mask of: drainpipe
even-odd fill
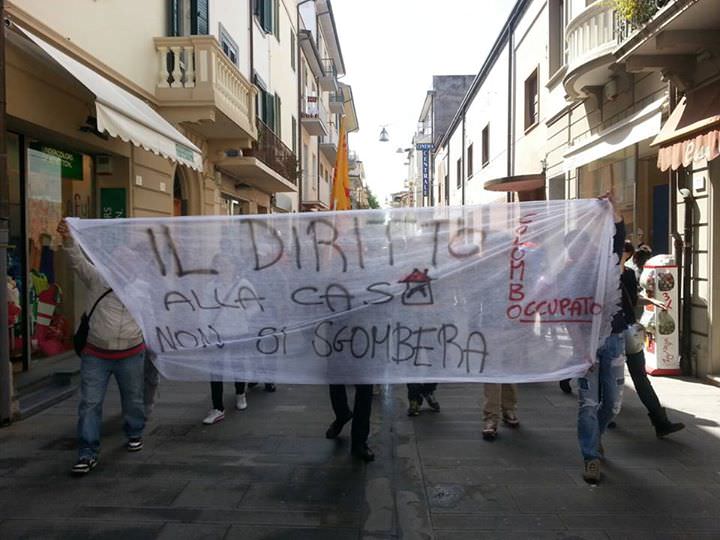
[[[682,325],[681,348],[681,368],[684,375],[693,376],[695,371],[692,359],[692,302],[691,281],[693,237],[693,231],[694,197],[689,189],[683,188],[680,193],[684,200],[685,208],[683,256],[682,301]]]
[[[465,139],[466,135],[465,128],[466,128],[465,119],[466,111],[463,111],[462,122],[461,151],[461,169],[460,174],[461,182],[461,202],[462,206],[465,206],[466,200],[466,190],[465,186],[466,182],[465,175],[465,161],[466,143]]]
[[[507,154],[507,172],[508,178],[514,174],[514,131],[515,111],[514,88],[514,27],[511,25],[508,30],[508,38],[507,42],[508,50],[508,113]],[[512,202],[513,198],[513,192],[507,192],[507,202]]]

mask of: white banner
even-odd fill
[[[270,381],[285,383],[377,383],[474,381],[497,382],[547,381],[582,375],[594,359],[599,340],[610,332],[610,320],[619,300],[617,258],[612,254],[613,218],[607,201],[577,200],[458,207],[240,216],[207,216],[152,219],[68,220],[74,237],[138,321],[158,369],[168,378],[185,380]]]

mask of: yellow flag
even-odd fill
[[[338,147],[333,179],[332,202],[332,210],[351,210],[350,188],[347,135],[345,129],[345,121],[343,116],[340,121]]]

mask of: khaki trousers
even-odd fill
[[[484,403],[483,412],[485,421],[491,420],[499,423],[502,412],[515,412],[517,407],[517,386],[514,384],[496,384],[484,383]]]

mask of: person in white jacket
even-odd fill
[[[125,433],[128,439],[127,450],[133,453],[143,448],[142,436],[145,425],[144,378],[145,346],[141,330],[125,306],[110,288],[106,281],[74,242],[67,225],[63,219],[57,229],[63,240],[64,248],[73,269],[87,288],[88,303],[86,313],[90,314],[92,306],[96,306],[90,320],[87,343],[81,354],[81,373],[78,431],[79,447],[78,460],[72,468],[72,474],[83,475],[94,469],[98,462],[102,422],[102,409],[110,376],[114,375],[120,390]]]

